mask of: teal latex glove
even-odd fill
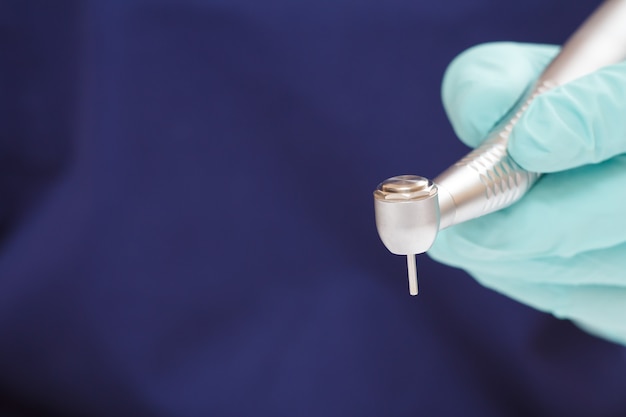
[[[539,96],[531,105],[512,132],[509,145],[509,153],[526,170],[547,173],[518,203],[503,210],[441,231],[435,244],[428,253],[435,260],[466,270],[482,284],[526,304],[559,317],[570,319],[589,332],[626,345],[626,154],[626,62],[603,69]],[[494,43],[471,48],[453,61],[445,74],[442,91],[444,106],[454,129],[463,142],[473,147],[479,144],[493,126],[500,120],[558,51],[556,46],[506,43]]]

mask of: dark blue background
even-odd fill
[[[467,150],[454,136],[440,104],[439,88],[446,65],[461,51],[480,42],[506,40],[560,44],[594,7],[596,1],[553,1],[284,0],[88,1],[0,0],[0,410],[6,415],[105,416],[626,416],[626,354],[624,348],[589,336],[571,324],[534,311],[478,286],[465,274],[420,257],[421,295],[408,297],[404,259],[390,255],[379,241],[374,227],[371,192],[381,179],[404,172],[433,177]]]

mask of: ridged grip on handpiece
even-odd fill
[[[527,192],[540,176],[540,174],[527,171],[520,167],[508,154],[506,150],[506,141],[494,138],[484,142],[481,146],[458,162],[434,180],[439,190],[440,219],[440,230],[453,225],[505,208],[518,200]]]
[[[545,81],[535,87],[527,97],[515,108],[513,115],[491,133],[483,143],[437,177],[434,181],[440,192],[441,229],[505,208],[520,199],[532,186],[541,174],[526,171],[515,162],[507,152],[508,139],[515,125],[532,102],[537,96],[552,88],[552,84]]]

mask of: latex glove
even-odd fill
[[[440,262],[465,269],[482,284],[538,309],[575,322],[588,331],[626,345],[626,154],[626,71],[626,62],[601,70],[543,94],[535,100],[513,130],[509,145],[510,154],[524,169],[546,173],[526,196],[509,208],[441,231],[429,255]],[[504,43],[476,46],[456,58],[445,73],[442,93],[445,108],[455,131],[466,144],[476,147],[558,51],[556,46]]]

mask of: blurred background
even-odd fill
[[[493,40],[561,44],[599,2],[556,0],[501,1],[339,0],[160,0],[90,1],[0,0],[0,411],[7,416],[586,416],[626,416],[626,353],[624,348],[588,335],[571,324],[530,309],[482,287],[465,274],[419,256],[420,296],[408,296],[405,259],[390,254],[379,240],[374,226],[372,191],[382,179],[407,172],[433,177],[468,150],[455,137],[441,106],[440,85],[447,63],[468,47]]]

